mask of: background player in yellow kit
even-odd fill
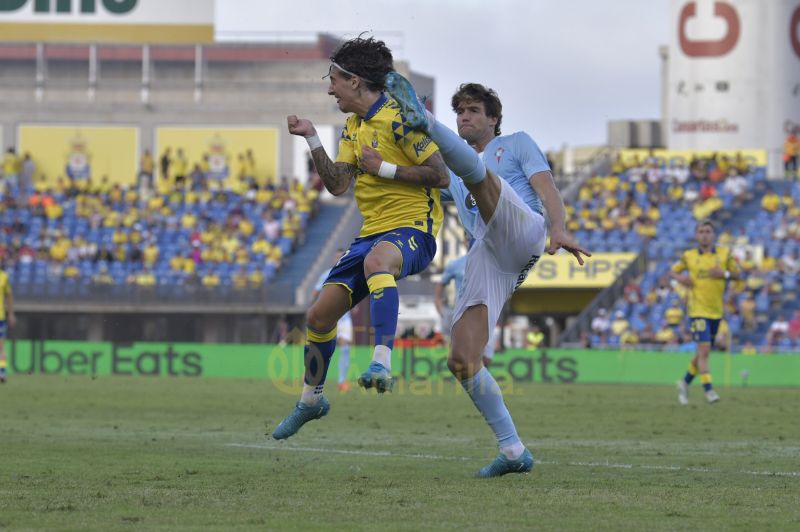
[[[16,319],[13,307],[13,298],[8,275],[5,271],[0,270],[0,383],[4,383],[7,378],[7,359],[5,349],[5,340],[8,329],[15,325]]]
[[[739,268],[729,249],[715,245],[716,238],[714,224],[709,220],[703,220],[697,225],[696,236],[698,247],[684,251],[680,259],[672,268],[670,275],[688,289],[687,306],[693,339],[697,344],[697,350],[683,379],[678,382],[679,402],[684,405],[688,404],[688,388],[698,372],[709,404],[720,400],[719,396],[713,388],[708,362],[709,355],[723,315],[723,298],[727,279],[739,279]]]

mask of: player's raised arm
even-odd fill
[[[362,149],[360,167],[364,172],[387,179],[393,179],[400,182],[421,186],[427,186],[437,188],[447,188],[450,183],[450,173],[439,152],[432,153],[425,161],[416,166],[401,166],[386,162],[377,150],[365,145]]]
[[[290,114],[287,119],[288,129],[291,134],[304,137],[308,143],[316,169],[327,190],[335,196],[341,195],[347,191],[356,171],[356,167],[348,163],[332,161],[323,147],[312,122],[306,119],[302,119]]]
[[[580,265],[584,264],[583,256],[590,257],[592,253],[581,247],[569,234],[566,229],[565,222],[566,215],[562,198],[553,180],[552,174],[548,171],[536,173],[530,177],[531,185],[542,201],[548,215],[550,226],[550,242],[547,252],[552,255],[560,248],[564,248],[574,256]]]

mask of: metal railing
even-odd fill
[[[622,297],[626,285],[632,280],[642,275],[647,270],[648,262],[646,245],[636,257],[615,280],[611,285],[602,290],[598,296],[582,311],[566,329],[561,337],[560,345],[565,347],[579,343],[583,334],[590,332],[591,321],[599,308],[611,308],[618,299]]]

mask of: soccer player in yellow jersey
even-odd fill
[[[16,318],[13,307],[13,300],[11,288],[9,281],[8,274],[4,271],[0,269],[0,383],[5,383],[7,376],[7,361],[5,349],[4,340],[7,334],[7,329],[13,327],[16,322]]]
[[[716,237],[714,224],[709,220],[703,220],[696,227],[696,238],[699,247],[685,251],[678,262],[671,269],[670,276],[688,288],[688,312],[693,338],[697,344],[697,350],[683,379],[678,381],[679,401],[682,405],[688,404],[688,387],[699,372],[708,403],[719,402],[719,396],[713,388],[708,362],[709,354],[723,316],[723,297],[727,280],[740,278],[739,267],[728,248],[715,246]]]
[[[439,189],[449,186],[449,173],[436,146],[426,134],[412,131],[396,101],[385,95],[385,76],[394,70],[391,52],[382,41],[359,37],[342,44],[331,56],[329,95],[334,97],[340,110],[349,114],[340,140],[337,160],[332,162],[322,145],[310,120],[288,116],[289,133],[306,137],[318,173],[328,191],[337,196],[345,193],[354,179],[356,200],[364,219],[360,234],[330,272],[318,297],[307,312],[307,335],[304,388],[296,407],[273,432],[274,439],[285,439],[296,433],[306,422],[326,415],[331,406],[322,393],[326,375],[336,342],[338,320],[352,307],[369,295],[371,323],[374,330],[374,355],[369,368],[358,381],[365,388],[375,387],[380,394],[391,388],[390,356],[397,324],[399,301],[395,280],[425,270],[436,252],[435,238],[443,217]],[[375,152],[379,152],[382,164],[374,166]]]

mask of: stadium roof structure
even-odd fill
[[[43,59],[86,61],[90,59],[91,48],[95,47],[98,61],[142,62],[145,45],[150,49],[150,59],[157,61],[194,62],[196,58],[196,47],[202,47],[204,60],[230,63],[292,61],[312,61],[327,60],[335,48],[342,42],[339,38],[326,34],[318,34],[316,41],[281,41],[257,43],[244,43],[236,42],[189,45],[70,44],[36,43],[13,43],[0,41],[0,60],[37,60],[37,47],[43,45]]]

